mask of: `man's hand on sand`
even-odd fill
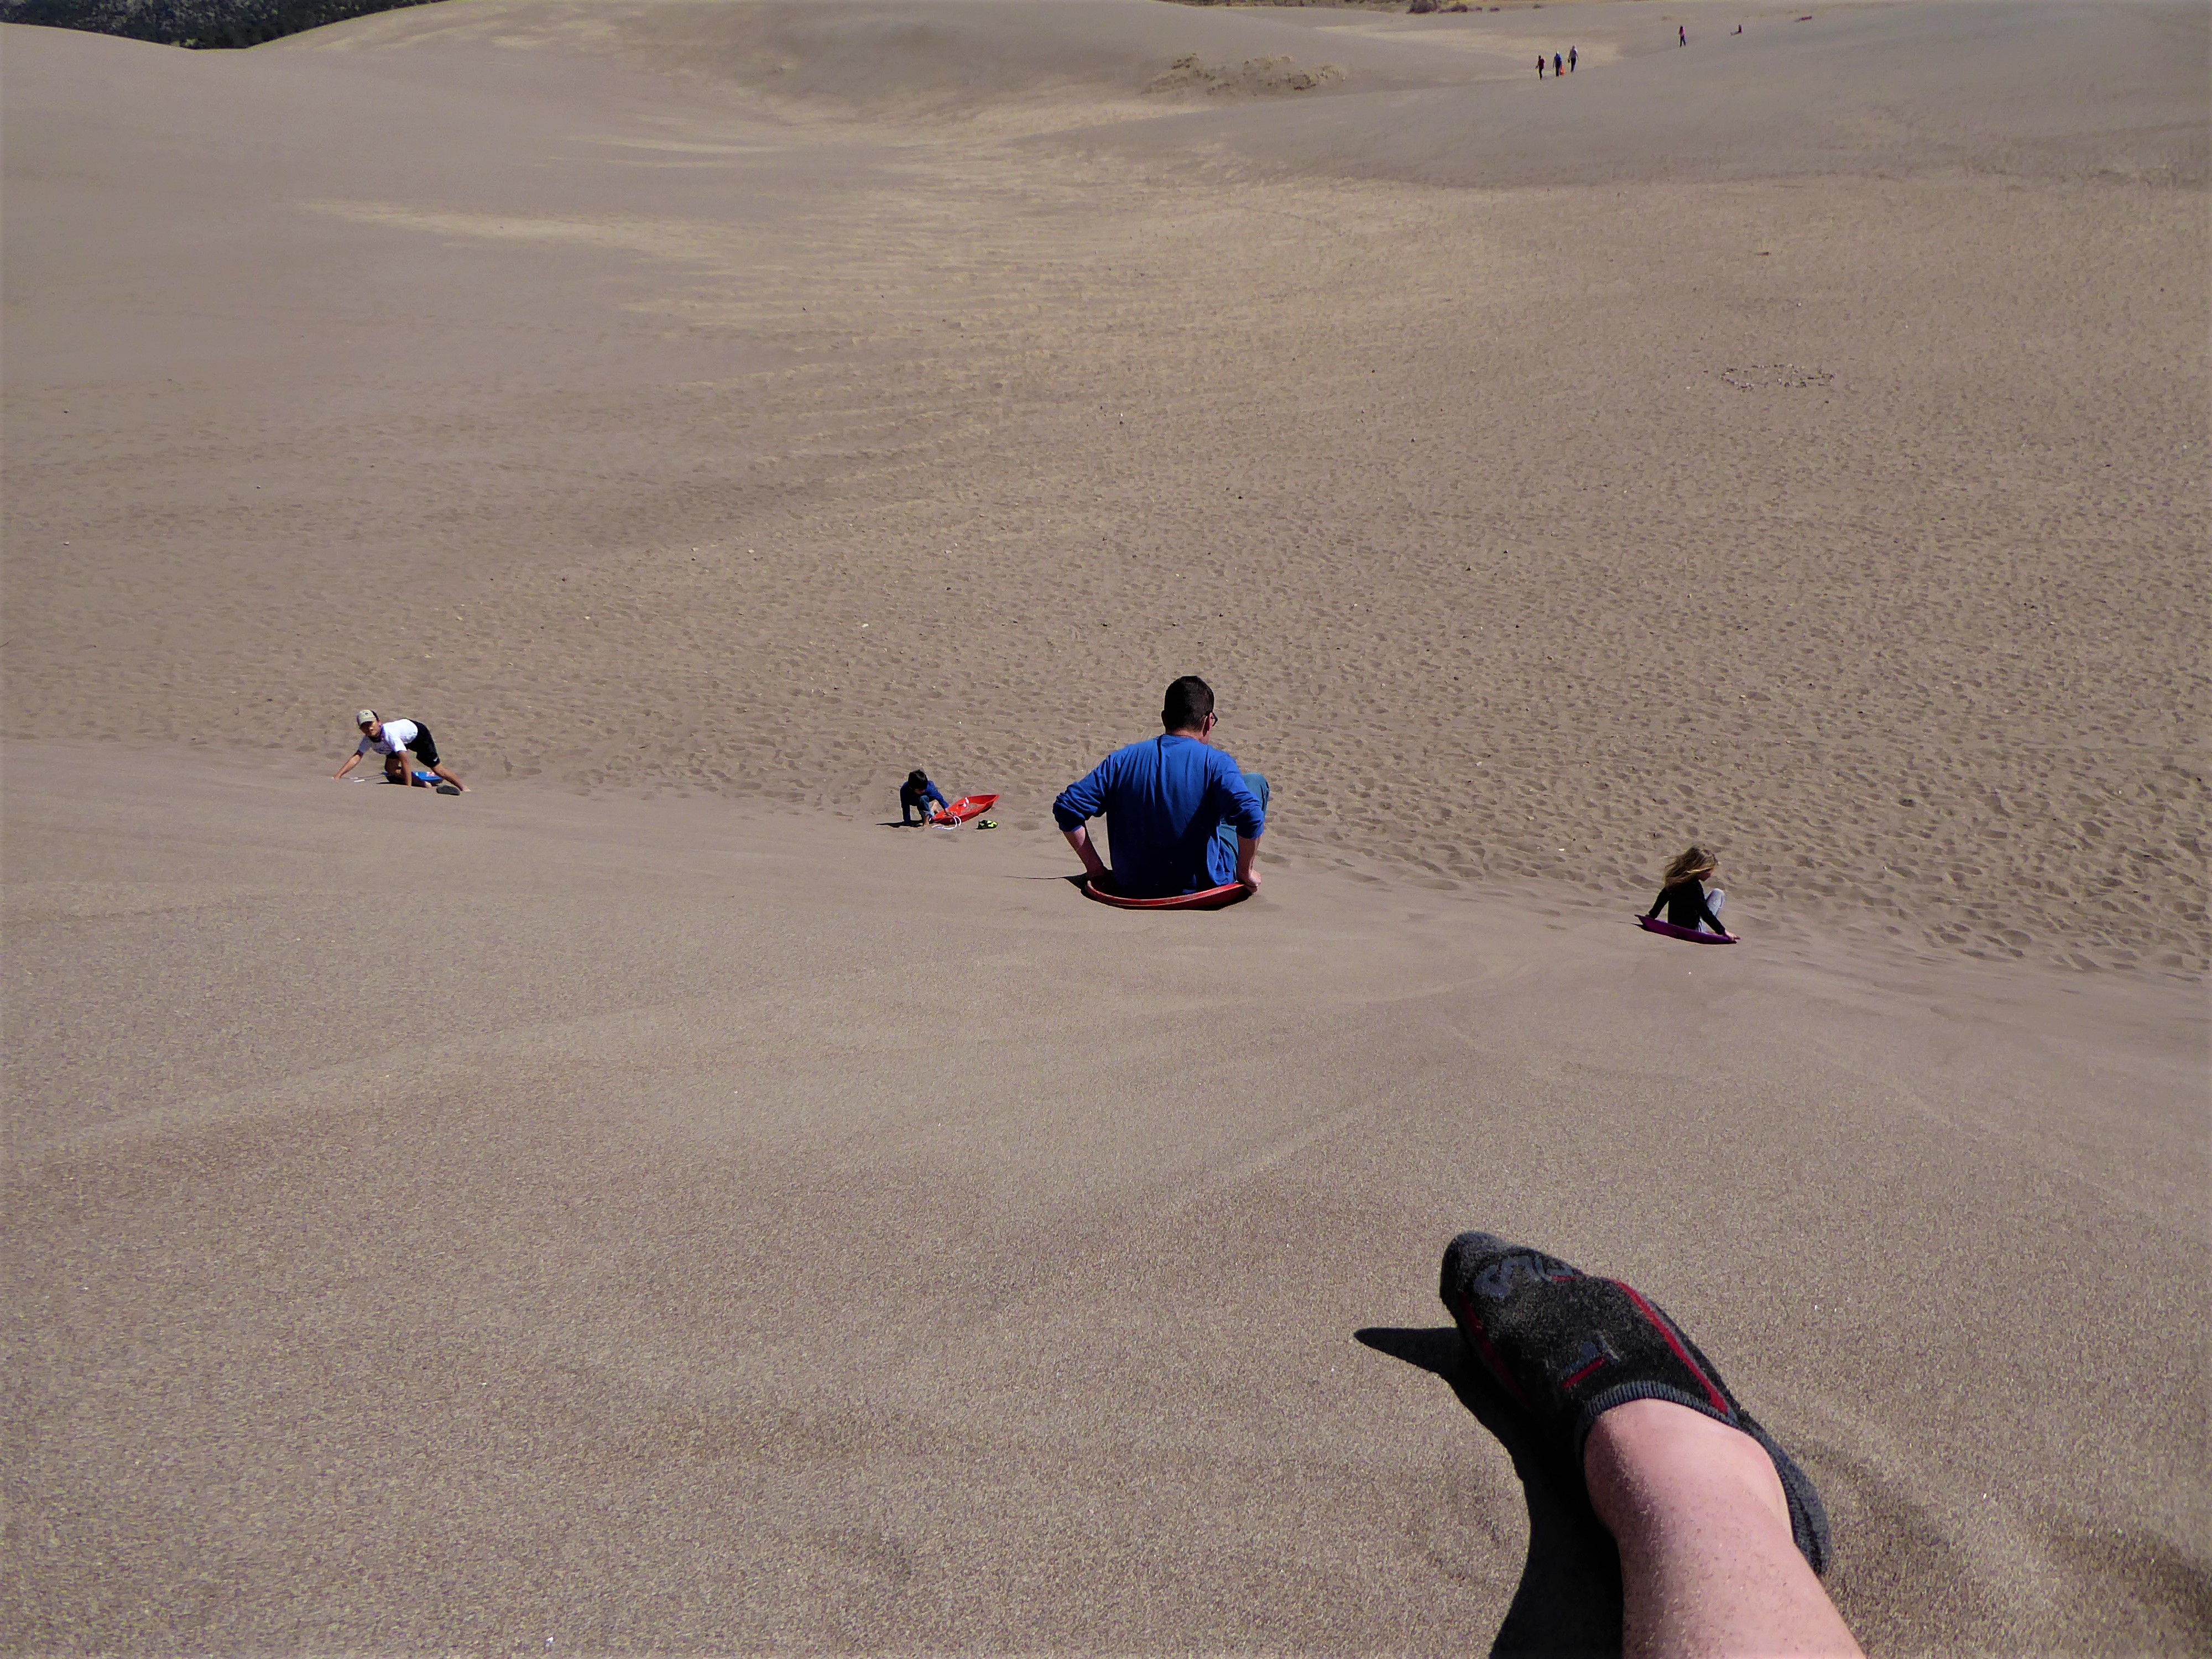
[[[1262,878],[1256,869],[1248,867],[1237,872],[1237,881],[1249,892],[1256,894],[1261,884]]]

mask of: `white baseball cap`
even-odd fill
[[[379,717],[373,709],[362,709],[356,712],[356,723],[357,726],[365,726],[377,722]]]

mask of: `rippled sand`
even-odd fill
[[[6,30],[6,672],[12,1526],[0,1630],[15,1650],[1479,1648],[1506,1618],[1529,1535],[1512,1468],[1434,1376],[1434,1259],[1457,1226],[1491,1224],[1631,1278],[1668,1303],[1820,1479],[1839,1519],[1838,1603],[1877,1650],[2201,1650],[2204,1559],[2205,21],[2201,9],[1960,3],[1775,13],[1725,0],[1436,15],[1036,0],[693,4],[479,0],[386,15],[234,55]],[[1076,899],[1048,804],[1190,671],[1221,692],[1224,743],[1275,789],[1261,901],[1169,933]],[[424,719],[475,793],[459,801],[328,783],[362,703]],[[1694,951],[1627,929],[1669,852],[1712,842],[1749,949]],[[908,768],[1003,797],[994,834],[907,837],[878,828]],[[1538,84],[1530,58],[1574,44],[1577,75]]]
[[[1635,8],[1574,7],[1589,61],[1563,85],[1521,78],[1534,12],[1418,19],[1144,6],[504,4],[391,13],[245,54],[187,56],[87,37],[18,38],[10,356],[10,729],[330,752],[362,702],[420,712],[480,775],[761,794],[866,821],[911,765],[1005,797],[1013,824],[1049,836],[1048,798],[1105,745],[1146,728],[1168,678],[1209,675],[1239,758],[1277,781],[1281,853],[1385,861],[1416,880],[1639,896],[1680,842],[1715,841],[1745,915],[1891,938],[1906,950],[2173,974],[2204,967],[2204,307],[2200,22],[2173,9],[1874,7],[1796,23],[1717,6],[1691,50],[1656,50]],[[1179,57],[1342,65],[1347,78],[1311,94],[1143,94]]]

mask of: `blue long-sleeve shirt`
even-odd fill
[[[1217,833],[1225,822],[1243,838],[1257,839],[1265,829],[1264,808],[1231,756],[1194,738],[1167,734],[1118,750],[1058,796],[1053,806],[1056,821],[1065,832],[1103,812],[1107,818],[1113,874],[1120,891],[1132,897],[1167,896],[1223,886],[1235,879],[1235,848]]]
[[[928,816],[927,802],[933,801],[938,810],[945,810],[949,805],[933,781],[927,781],[918,788],[909,782],[902,784],[900,790],[900,800],[903,817],[909,809],[921,811],[925,817]]]

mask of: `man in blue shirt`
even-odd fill
[[[1060,795],[1054,805],[1055,820],[1093,879],[1128,897],[1147,898],[1176,896],[1237,883],[1256,891],[1261,878],[1252,866],[1270,789],[1263,775],[1243,774],[1233,759],[1209,744],[1216,722],[1213,693],[1201,678],[1188,675],[1168,687],[1162,714],[1163,736],[1118,750]],[[1103,813],[1106,816],[1114,866],[1110,872],[1088,835],[1086,821]]]

